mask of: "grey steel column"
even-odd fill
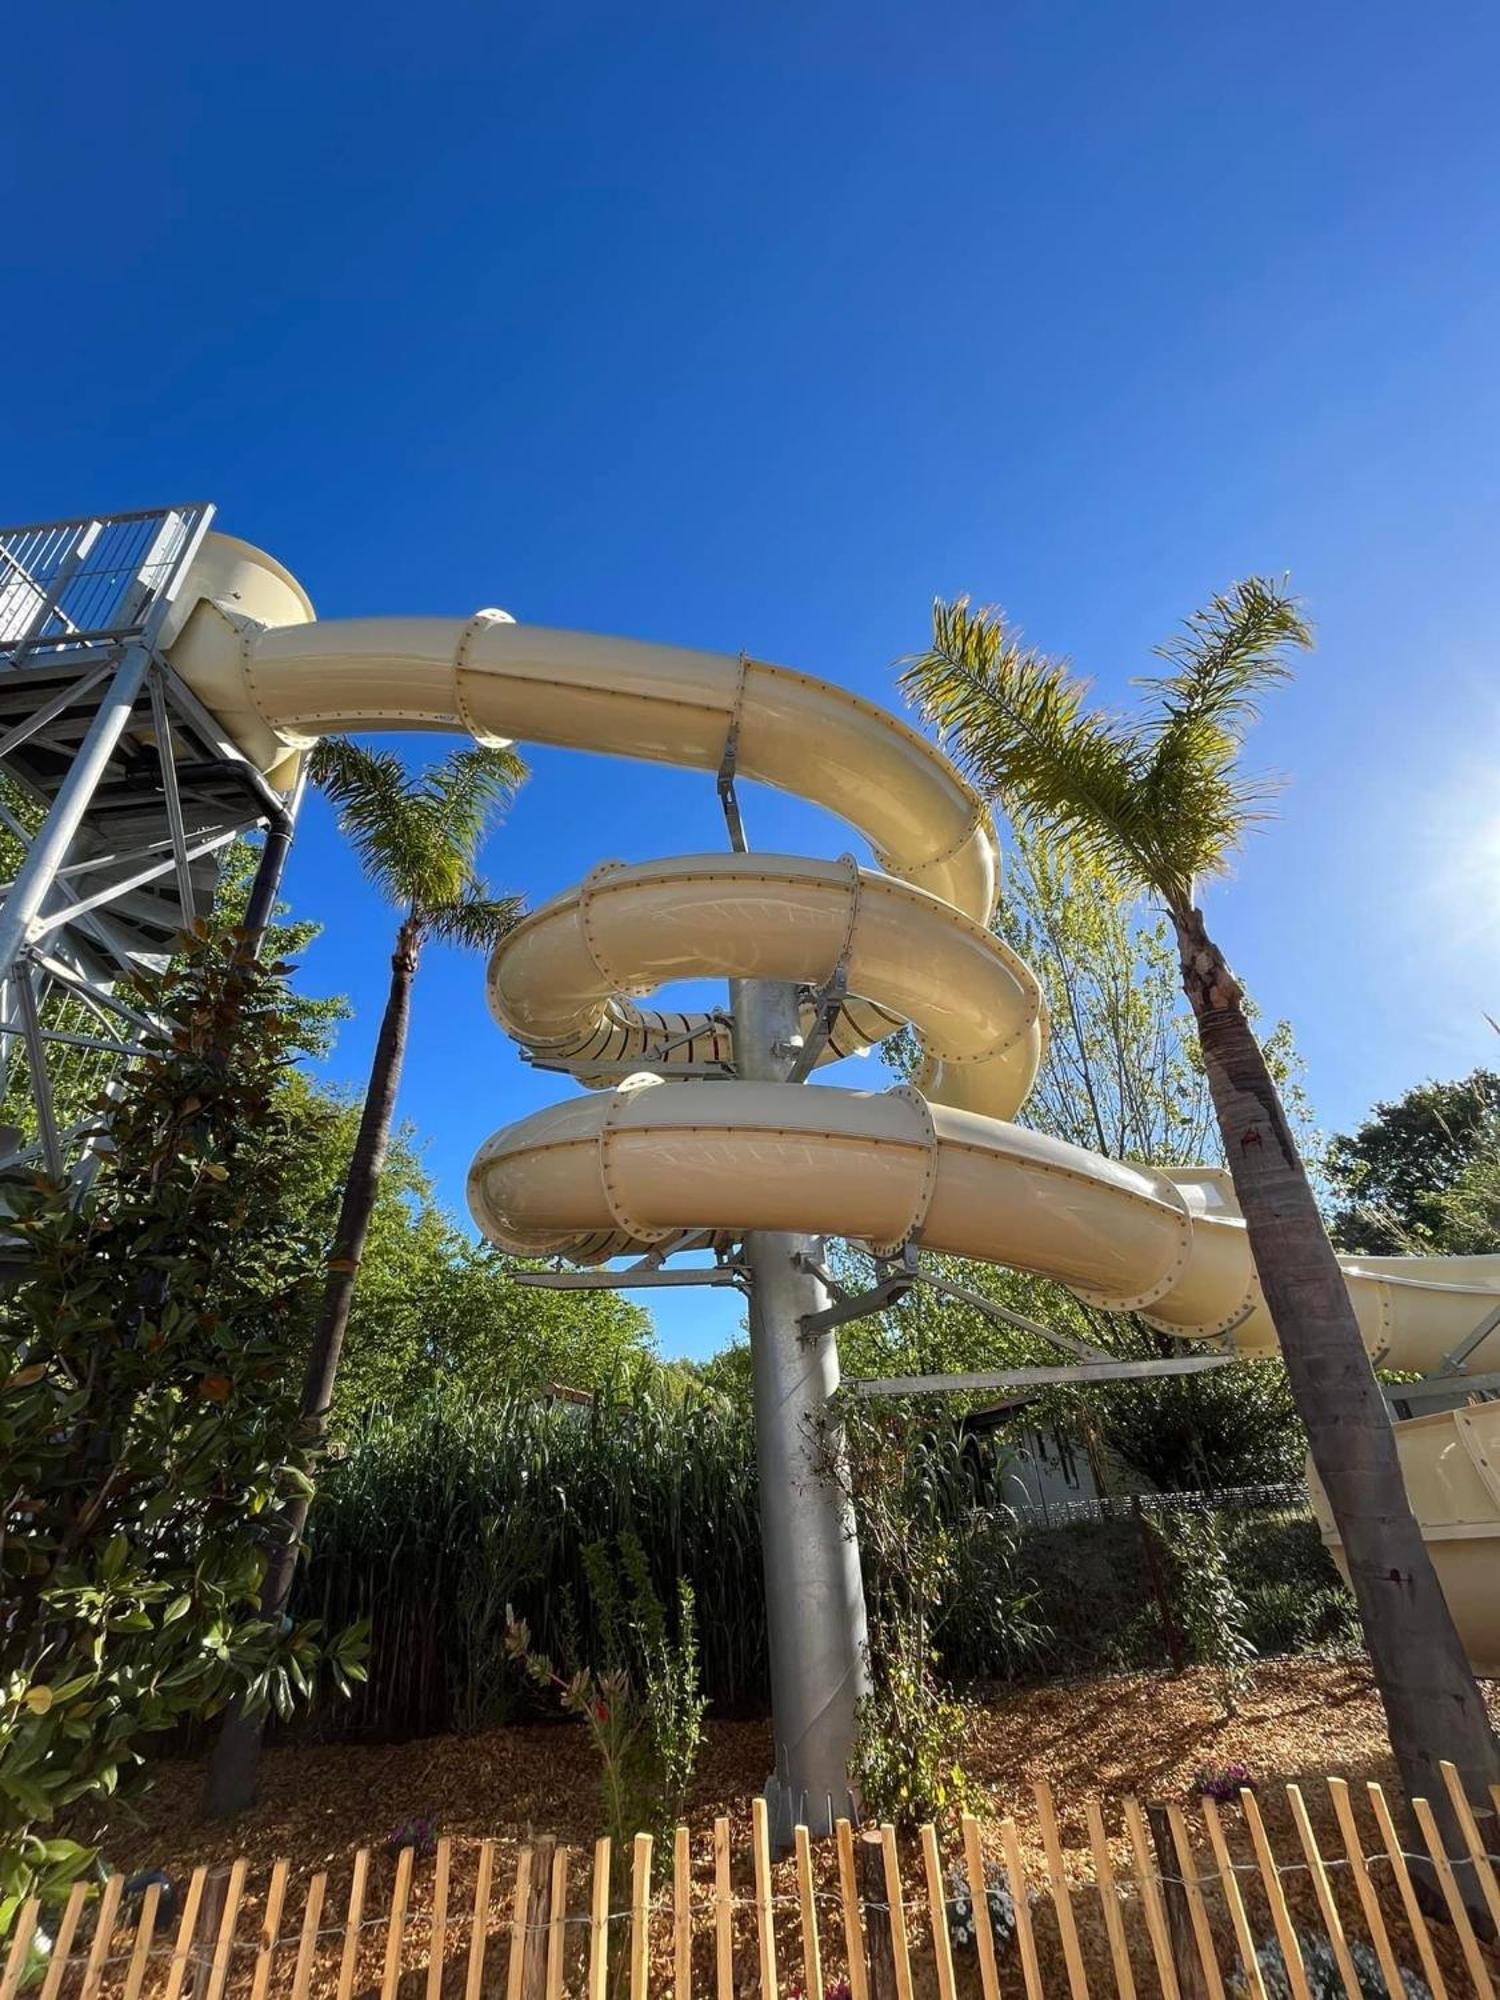
[[[856,1701],[867,1690],[866,1616],[854,1523],[843,1480],[829,1472],[841,1442],[827,1430],[827,1409],[840,1377],[833,1333],[802,1337],[799,1320],[828,1306],[827,1290],[796,1261],[807,1252],[822,1260],[822,1239],[808,1235],[752,1231],[743,1241],[751,1281],[750,1332],[776,1763],[767,1787],[772,1834],[781,1848],[790,1845],[792,1826],[800,1819],[816,1832],[831,1832],[830,1819],[848,1811]],[[775,981],[732,981],[737,1073],[750,1080],[780,1081],[790,1068],[799,1021],[798,989]]]
[[[134,708],[149,664],[149,650],[142,644],[129,648],[104,695],[66,775],[0,909],[0,979],[9,975],[26,942],[30,925],[40,911]]]

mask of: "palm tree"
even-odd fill
[[[326,1425],[358,1274],[389,1145],[409,1028],[412,986],[423,946],[430,939],[487,950],[507,934],[520,916],[520,899],[491,896],[476,870],[476,855],[493,823],[526,775],[525,762],[509,747],[473,747],[456,751],[438,766],[414,776],[390,752],[368,750],[340,738],[319,742],[310,759],[310,777],[339,809],[341,829],[352,842],[371,881],[399,911],[389,987],[327,1266],[325,1289],[307,1360],[300,1407],[304,1431],[315,1444]],[[231,1816],[253,1803],[264,1715],[234,1711],[226,1719],[211,1760],[204,1807],[211,1817]],[[290,1597],[310,1495],[292,1501],[284,1511],[262,1593],[261,1617],[279,1620]]]
[[[1065,666],[1025,647],[995,610],[971,610],[966,599],[934,604],[932,646],[903,665],[903,684],[982,793],[1003,806],[1017,826],[1066,836],[1133,890],[1161,898],[1170,914],[1223,1144],[1262,1289],[1319,1475],[1341,1535],[1392,1743],[1407,1793],[1446,1810],[1439,1760],[1452,1759],[1472,1800],[1483,1805],[1500,1773],[1496,1742],[1405,1492],[1387,1408],[1272,1076],[1247,1016],[1241,986],[1207,931],[1197,900],[1199,882],[1223,872],[1250,827],[1265,816],[1270,787],[1238,770],[1242,742],[1262,692],[1289,677],[1287,654],[1312,642],[1296,601],[1269,581],[1253,578],[1212,599],[1159,654],[1168,671],[1149,682],[1145,713],[1125,719],[1086,705],[1088,685]]]

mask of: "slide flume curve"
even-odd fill
[[[1107,1310],[1132,1311],[1186,1340],[1228,1334],[1247,1357],[1275,1351],[1228,1177],[1212,1169],[1164,1170],[1107,1160],[1007,1121],[1021,1108],[1045,1048],[1045,1013],[1035,976],[989,932],[998,886],[997,852],[984,808],[941,752],[896,717],[823,681],[746,658],[523,626],[492,610],[465,620],[405,617],[317,622],[295,578],[248,544],[210,536],[168,628],[171,663],[273,782],[287,783],[300,751],[322,734],[427,727],[719,771],[730,751],[735,771],[824,806],[868,838],[883,871],[768,854],[699,856],[606,867],[529,917],[493,958],[488,991],[497,1021],[536,1054],[598,1088],[511,1125],[483,1146],[470,1173],[470,1204],[481,1229],[508,1250],[588,1261],[657,1244],[683,1231],[791,1230],[843,1235],[887,1253],[906,1241],[1051,1277]],[[842,971],[850,995],[829,1055],[876,1041],[910,1020],[926,1051],[916,1085],[884,1093],[700,1076],[733,1065],[732,1033],[723,1017],[644,1010],[635,1003],[670,979],[708,977],[793,980],[818,988]],[[1500,1404],[1419,1419],[1399,1427],[1407,1480],[1471,1655],[1488,1672],[1500,1658],[1500,1594],[1492,1585],[1500,1506]],[[1368,1349],[1391,1368],[1432,1372],[1500,1303],[1499,1258],[1341,1261]],[[636,1060],[694,1069],[696,1080],[617,1079]],[[1500,1365],[1500,1329],[1466,1358],[1471,1370]]]

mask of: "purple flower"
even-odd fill
[[[1208,1766],[1198,1770],[1191,1787],[1193,1796],[1210,1798],[1220,1805],[1238,1803],[1242,1790],[1256,1791],[1256,1785],[1247,1765],[1237,1760],[1223,1766]]]

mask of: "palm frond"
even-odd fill
[[[1257,698],[1264,689],[1291,677],[1285,654],[1290,647],[1310,648],[1313,637],[1297,600],[1267,578],[1252,577],[1235,584],[1189,616],[1175,638],[1154,650],[1173,670],[1169,675],[1141,679],[1137,684],[1154,691],[1159,709],[1158,729],[1165,732],[1179,722],[1214,723],[1238,739],[1258,715]]]
[[[1022,645],[993,607],[974,611],[964,599],[933,603],[933,645],[902,664],[901,683],[979,792],[999,802],[1018,824],[1060,830],[1113,868],[1134,871],[1134,855],[1142,835],[1136,792],[1139,750],[1133,734],[1116,719],[1084,708],[1090,684],[1060,663]]]
[[[517,897],[492,897],[477,880],[464,895],[452,902],[431,908],[426,914],[426,927],[431,935],[443,941],[467,948],[490,949],[512,931],[525,913],[524,899]]]
[[[473,892],[477,852],[500,811],[527,773],[524,763],[512,748],[462,748],[425,772],[410,774],[395,756],[336,738],[319,742],[312,755],[311,775],[339,809],[341,828],[354,846],[367,873],[394,903],[423,917],[461,902]]]

